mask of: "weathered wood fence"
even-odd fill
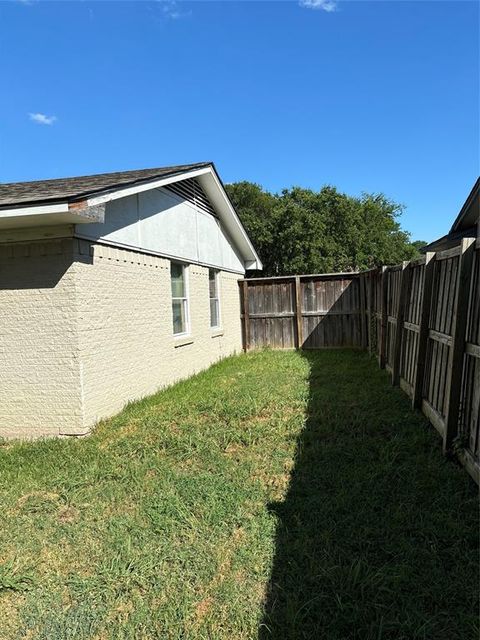
[[[268,347],[280,349],[298,348],[311,349],[334,347],[355,347],[367,349],[378,358],[379,365],[390,372],[393,384],[398,384],[411,398],[412,406],[421,410],[440,433],[445,453],[455,452],[478,484],[480,476],[480,240],[469,238],[453,249],[428,254],[414,261],[359,273],[321,274],[273,278],[254,278],[241,281],[242,319],[245,349]]]
[[[263,347],[267,346],[280,349],[299,348],[314,348],[348,346],[361,346],[362,330],[366,341],[366,325],[363,317],[363,330],[360,308],[360,282],[358,274],[328,274],[271,278],[256,278],[243,281],[242,312],[244,335],[244,345],[246,349]]]

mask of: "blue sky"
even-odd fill
[[[430,240],[446,232],[479,173],[479,3],[458,1],[355,1],[314,0],[273,2],[52,2],[28,0],[0,3],[0,65],[4,98],[0,102],[0,181],[7,182],[214,160],[225,182],[248,179],[275,191],[295,184],[316,189],[329,183],[350,194],[381,191],[407,207],[401,223],[417,239]]]

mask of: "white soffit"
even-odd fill
[[[0,229],[8,229],[24,227],[47,226],[63,224],[70,224],[88,222],[92,222],[91,218],[83,216],[80,212],[70,211],[67,203],[62,203],[58,204],[22,207],[0,210]]]

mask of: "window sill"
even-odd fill
[[[194,339],[190,336],[183,336],[175,337],[174,335],[174,348],[176,348],[188,345],[193,343]]]
[[[213,338],[220,337],[224,335],[224,330],[220,328],[216,328],[211,330],[211,337]]]

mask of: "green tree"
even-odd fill
[[[420,240],[416,240],[411,243],[412,246],[415,250],[418,256],[419,255],[421,254],[421,249],[423,249],[429,243],[426,241]]]
[[[361,270],[384,264],[393,264],[415,257],[419,251],[411,244],[408,232],[402,230],[398,220],[403,210],[402,206],[390,200],[382,194],[365,194],[360,197],[353,197],[342,193],[332,186],[325,186],[318,192],[298,187],[283,190],[279,195],[270,193],[257,184],[241,182],[226,186],[228,193],[264,264],[264,275],[280,275]]]
[[[257,184],[244,181],[226,185],[226,190],[238,214],[264,265],[264,271],[267,267],[269,275],[275,271],[275,261],[277,252],[275,240],[276,232],[276,196],[264,190]]]

